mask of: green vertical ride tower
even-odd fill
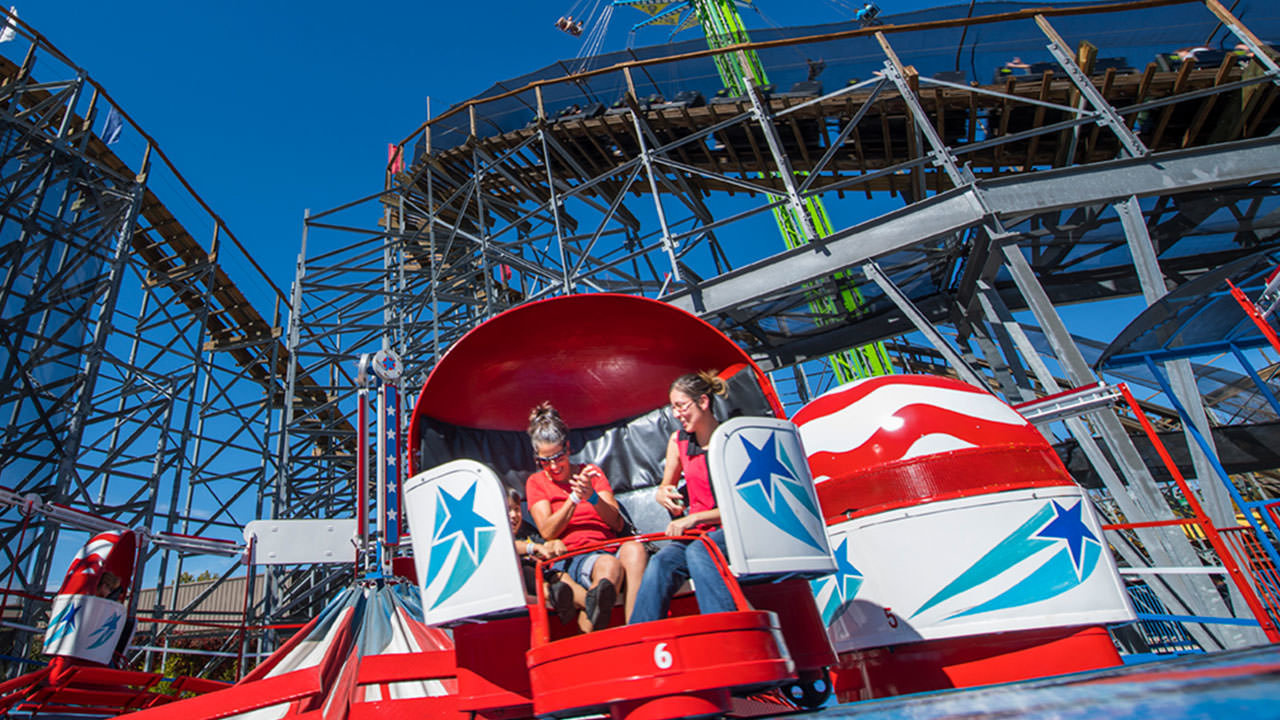
[[[713,50],[749,42],[749,37],[737,7],[739,3],[750,5],[750,0],[678,0],[671,2],[655,2],[648,0],[611,0],[615,6],[628,6],[646,13],[652,17],[634,27],[655,24],[675,25],[676,31],[696,24],[702,27],[708,46]],[[883,341],[831,354],[828,359],[838,385],[862,378],[895,373]],[[747,78],[756,89],[768,85],[769,81],[755,50],[745,50],[734,54],[719,54],[714,57],[719,75],[728,94],[739,96],[747,93]],[[842,291],[836,296],[815,291],[808,302],[818,325],[823,324],[823,318],[860,311],[863,301],[857,290],[852,288]],[[772,212],[787,247],[791,249],[808,243],[795,207],[788,203],[775,205]],[[833,231],[821,197],[811,196],[802,201],[816,238],[826,237]],[[770,196],[772,202],[781,198]]]

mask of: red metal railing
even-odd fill
[[[715,542],[704,531],[692,530],[682,535],[669,536],[664,532],[659,532],[608,539],[575,548],[554,558],[538,561],[535,575],[536,599],[530,613],[534,645],[550,643],[550,627],[548,619],[543,568],[578,555],[620,547],[627,542],[642,542],[670,540],[683,540],[703,543],[734,601],[737,610],[750,610],[751,606],[729,566],[729,562]]]
[[[1262,546],[1252,527],[1241,526],[1233,528],[1219,529],[1220,534],[1236,554],[1246,562],[1260,599],[1272,619],[1280,618],[1280,573]]]
[[[1263,507],[1270,517],[1275,526],[1280,526],[1280,501],[1274,501],[1264,505]]]
[[[1228,577],[1237,587],[1253,615],[1271,643],[1280,642],[1280,634],[1267,606],[1237,563],[1223,536],[1224,532],[1214,526],[1160,439],[1150,422],[1125,383],[1120,383],[1117,387],[1183,495],[1192,513],[1192,518],[1183,520],[1161,521],[1112,526],[1108,528],[1133,527],[1149,527],[1161,525],[1190,524],[1199,528],[1219,558]],[[1246,543],[1252,541],[1261,555],[1261,549],[1252,533],[1252,528],[1232,528],[1227,531],[1248,530],[1247,541],[1244,534],[1238,534],[1240,547],[1247,547]],[[1261,588],[1266,584],[1264,577],[1259,575],[1254,567],[1249,567],[1251,574]]]

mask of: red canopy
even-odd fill
[[[706,369],[719,370],[737,363],[749,363],[767,388],[763,375],[744,351],[711,325],[669,304],[636,296],[609,294],[586,294],[559,297],[518,306],[474,328],[451,348],[433,370],[421,392],[414,411],[410,442],[416,446],[418,425],[423,416],[476,429],[525,431],[530,408],[547,399],[553,403],[572,427],[583,428],[605,425],[653,410],[666,403],[669,384],[682,373]]]

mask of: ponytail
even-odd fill
[[[678,391],[695,400],[706,394],[710,398],[716,395],[723,396],[727,394],[728,387],[726,382],[718,376],[717,372],[712,370],[705,370],[695,373],[690,373],[682,375],[672,382],[670,389]]]

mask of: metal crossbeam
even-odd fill
[[[1025,177],[1003,178],[943,193],[881,217],[835,233],[817,245],[796,248],[704,282],[694,291],[677,291],[662,299],[691,312],[705,316],[723,313],[753,303],[769,294],[782,277],[789,285],[811,281],[884,254],[978,225],[986,215],[976,194],[981,193],[986,206],[1002,218],[1114,201],[1129,196],[1144,197],[1177,191],[1183,193],[1280,177],[1280,138],[1263,138],[1181,151],[1175,151],[1082,166],[1042,171]]]
[[[1035,424],[1046,424],[1080,416],[1101,408],[1113,406],[1122,396],[1118,390],[1100,382],[1093,385],[1063,391],[1034,400],[1017,404],[1013,406],[1024,418]]]

